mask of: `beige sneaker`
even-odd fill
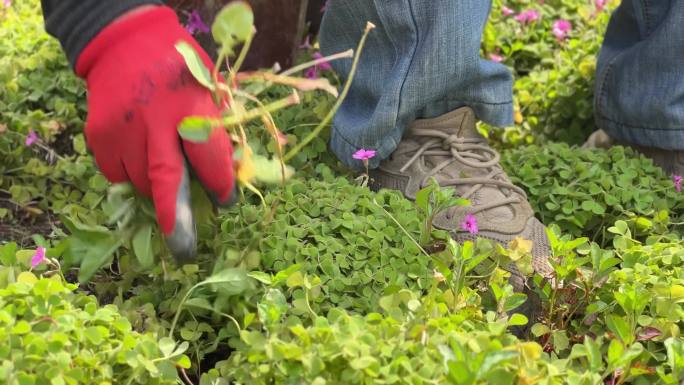
[[[608,148],[614,145],[620,145],[630,147],[648,157],[652,159],[655,164],[662,168],[667,175],[684,175],[684,151],[667,150],[651,147],[646,147],[619,142],[610,137],[604,130],[600,129],[590,135],[586,142],[583,144],[582,148]]]
[[[509,242],[518,237],[533,241],[533,267],[540,275],[549,276],[554,272],[548,262],[550,248],[544,226],[536,219],[523,190],[512,184],[499,164],[500,155],[488,145],[486,139],[480,135],[476,128],[476,118],[472,109],[464,107],[436,118],[415,121],[407,131],[397,148],[388,159],[383,161],[379,168],[370,172],[370,186],[374,189],[386,188],[399,190],[409,199],[414,200],[417,192],[428,184],[433,175],[441,186],[454,188],[460,197],[470,199],[471,205],[453,207],[438,214],[434,222],[435,227],[450,231],[455,240],[461,242],[479,237],[490,239],[507,246]],[[476,217],[479,231],[476,235],[462,229],[461,224],[468,213]],[[508,269],[513,275],[511,282],[517,291],[525,291],[525,279],[512,265]]]

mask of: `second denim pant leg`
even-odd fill
[[[595,99],[594,103],[597,125],[613,137],[623,142],[644,146],[675,150],[684,150],[684,22],[684,1],[674,0],[624,0],[611,18],[598,61]]]
[[[493,125],[506,125],[512,123],[512,76],[505,66],[482,59],[479,54],[481,37],[491,4],[485,0],[330,0],[320,33],[321,47],[325,55],[355,47],[368,20],[378,26],[370,34],[349,94],[334,119],[330,146],[338,157],[349,166],[359,168],[362,164],[350,156],[359,148],[376,149],[379,154],[369,162],[372,168],[393,152],[407,127],[414,119],[435,117],[462,106],[471,106],[480,119]],[[351,68],[351,59],[331,63],[344,79]]]

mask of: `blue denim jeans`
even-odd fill
[[[512,123],[512,76],[505,66],[480,58],[480,41],[491,5],[489,0],[329,0],[319,35],[322,53],[329,54],[356,47],[368,20],[378,27],[370,33],[348,96],[334,118],[331,139],[331,148],[343,162],[352,167],[359,168],[361,161],[352,159],[351,155],[360,148],[377,149],[377,156],[370,161],[371,168],[390,155],[397,146],[407,125],[419,117],[434,117],[466,105],[472,107],[480,119],[493,125],[504,126]],[[351,68],[351,59],[331,63],[336,71],[344,76]]]
[[[612,16],[598,61],[594,105],[597,125],[618,140],[643,146],[675,150],[684,150],[684,0],[624,0]]]
[[[331,140],[331,148],[345,164],[358,169],[362,162],[353,159],[352,154],[361,148],[378,150],[377,156],[370,161],[370,168],[375,167],[395,149],[406,127],[415,119],[435,117],[462,106],[472,107],[479,119],[498,127],[512,124],[512,76],[505,66],[481,58],[479,53],[481,37],[491,5],[490,0],[329,0],[320,33],[321,48],[325,55],[356,47],[367,20],[378,26],[370,34],[349,94],[334,119]],[[612,17],[598,63],[595,106],[598,125],[617,139],[642,145],[684,150],[684,0],[625,0]],[[334,69],[345,77],[351,66],[351,59],[333,62]]]

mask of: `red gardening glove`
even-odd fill
[[[176,125],[188,115],[220,116],[220,111],[209,92],[196,81],[187,68],[182,57],[175,49],[175,44],[181,40],[188,42],[201,54],[207,66],[213,68],[211,61],[189,33],[181,26],[174,12],[169,7],[155,6],[127,16],[109,25],[94,38],[78,57],[76,73],[87,80],[89,110],[85,131],[87,142],[102,173],[113,183],[130,182],[142,193],[153,198],[158,222],[175,257],[181,261],[193,259],[196,249],[196,232],[190,204],[189,173],[187,164],[192,168],[191,174],[197,178],[218,204],[227,204],[233,197],[234,184],[232,158],[232,143],[224,130],[216,129],[206,143],[192,143],[180,139]]]

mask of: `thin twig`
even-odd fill
[[[349,90],[354,79],[359,60],[369,32],[376,26],[368,21],[366,28],[357,48],[350,72],[347,80],[339,97],[333,107],[326,116],[311,133],[286,154],[283,160],[287,162],[296,155],[315,138],[319,135],[323,128],[328,125],[346,97]]]

